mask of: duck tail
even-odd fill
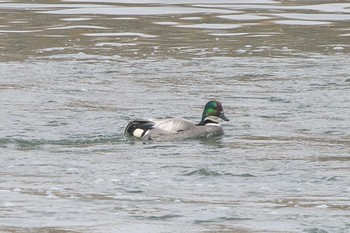
[[[146,135],[149,130],[152,129],[155,123],[151,121],[147,120],[133,120],[129,122],[124,131],[124,134],[126,134],[139,138],[141,138]]]

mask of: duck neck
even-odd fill
[[[208,116],[202,120],[198,125],[205,125],[210,123],[213,124],[219,124],[219,118],[215,116]]]

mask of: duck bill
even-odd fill
[[[228,117],[227,119],[223,111],[219,113],[219,117],[225,121],[229,121]]]

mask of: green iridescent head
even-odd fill
[[[220,118],[225,121],[229,121],[224,114],[223,108],[221,103],[217,101],[209,101],[205,106],[200,124],[213,123],[218,123]]]

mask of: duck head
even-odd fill
[[[225,121],[229,121],[229,119],[225,116],[222,105],[220,102],[216,101],[209,101],[205,106],[200,124],[203,125],[207,124],[208,123],[219,123],[220,118],[221,119]]]

